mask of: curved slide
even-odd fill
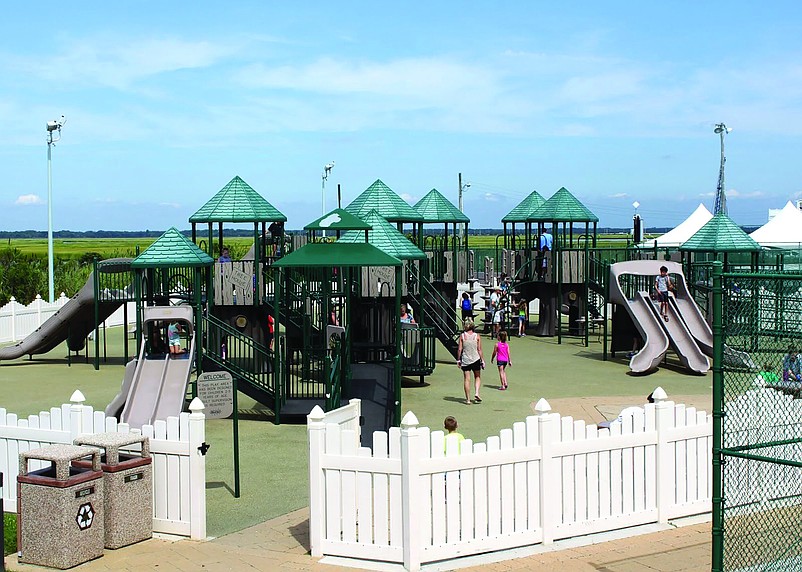
[[[645,341],[643,348],[631,359],[630,366],[633,372],[644,373],[656,368],[669,347],[663,343],[663,338],[668,339],[668,344],[676,352],[684,366],[696,373],[703,374],[709,370],[710,364],[703,350],[712,349],[712,334],[698,309],[689,296],[680,264],[666,261],[640,260],[612,264],[610,270],[610,300],[626,308]],[[665,322],[660,316],[655,302],[650,299],[648,292],[639,291],[632,300],[624,294],[619,278],[627,274],[646,277],[651,282],[658,273],[660,266],[666,266],[671,274],[676,276],[675,285],[675,295],[668,307],[669,321]],[[648,307],[649,313],[643,310],[644,305]],[[663,331],[662,337],[657,331]],[[710,333],[708,338],[705,329]]]
[[[147,341],[142,342],[138,359],[128,364],[120,393],[115,398],[106,409],[106,415],[120,415],[120,421],[135,427],[152,424],[156,420],[178,415],[182,411],[193,362],[195,347],[195,338],[193,334],[193,308],[184,306],[169,306],[167,307],[147,307],[143,309],[143,331],[149,322],[161,322],[180,321],[188,333],[190,342],[186,352],[178,357],[171,357],[167,354],[147,355]]]
[[[99,314],[97,322],[95,318],[94,295],[94,273],[91,273],[83,287],[54,314],[33,332],[17,344],[0,349],[0,360],[12,360],[26,355],[43,354],[50,351],[66,340],[70,351],[79,351],[84,348],[87,336],[121,306],[128,297],[127,293],[121,296],[120,300],[104,301],[99,304]],[[130,259],[116,259],[116,271],[130,269]]]

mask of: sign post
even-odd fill
[[[234,498],[240,498],[239,440],[237,396],[236,380],[228,371],[217,371],[215,372],[204,372],[198,377],[197,384],[198,396],[204,405],[207,419],[221,419],[233,416],[233,444],[234,466]]]

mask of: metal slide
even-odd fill
[[[676,352],[684,365],[694,373],[705,374],[711,366],[699,345],[700,340],[705,348],[705,341],[703,327],[698,321],[704,322],[697,308],[698,317],[692,312],[691,305],[696,305],[690,298],[680,264],[668,261],[638,260],[612,264],[610,268],[610,301],[626,307],[645,342],[643,348],[629,362],[633,372],[642,373],[656,368],[666,351],[663,341],[663,337],[667,338],[670,345]],[[670,274],[675,276],[675,287],[676,303],[669,303],[669,321],[665,323],[659,315],[656,304],[651,300],[647,292],[639,291],[633,299],[627,299],[620,282],[620,277],[627,274],[646,277],[650,283],[659,272],[660,266],[666,266]],[[656,332],[655,323],[664,333],[662,337]],[[644,311],[643,306],[648,306],[649,312]],[[690,325],[684,320],[687,314]],[[709,345],[712,350],[712,333]],[[697,340],[697,334],[701,339]]]
[[[147,307],[143,309],[143,331],[148,331],[148,323],[179,321],[189,335],[190,342],[186,352],[178,357],[171,357],[167,354],[147,355],[148,343],[143,339],[136,365],[136,370],[130,382],[124,380],[121,394],[126,392],[126,385],[129,385],[120,417],[120,421],[135,427],[151,424],[156,420],[179,415],[183,408],[186,390],[192,368],[195,346],[195,338],[193,334],[193,308],[186,306],[171,306],[167,307]],[[109,407],[120,402],[119,394]]]
[[[33,332],[17,344],[0,349],[0,360],[16,359],[25,355],[45,354],[67,339],[69,351],[81,351],[86,343],[86,337],[95,329],[98,324],[103,322],[123,304],[123,299],[99,302],[99,316],[96,322],[94,310],[94,276],[92,272],[83,287],[54,314]],[[129,265],[131,259],[124,259]]]
[[[670,305],[674,306],[674,310],[681,316],[687,327],[690,333],[696,341],[702,351],[708,356],[712,356],[713,337],[711,328],[702,315],[696,303],[688,297],[678,297],[670,294]]]

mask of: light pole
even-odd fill
[[[324,166],[322,177],[322,215],[326,214],[326,206],[325,185],[329,175],[334,166],[335,162],[333,161]]]
[[[725,156],[724,139],[726,134],[732,131],[732,128],[728,128],[724,123],[719,123],[714,126],[714,133],[720,134],[721,152],[720,169],[717,188],[714,210],[714,215],[720,213],[727,214],[727,210],[725,190],[725,164],[726,160]]]
[[[47,157],[48,191],[48,284],[49,302],[53,303],[55,299],[54,292],[54,265],[53,242],[52,207],[52,172],[51,161],[52,157],[51,148],[61,139],[61,130],[67,119],[63,114],[59,120],[48,121],[46,125],[48,150]]]
[[[461,173],[458,174],[459,180],[458,208],[460,212],[464,212],[463,209],[463,194],[467,189],[471,187],[471,182],[462,183],[462,177]]]

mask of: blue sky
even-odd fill
[[[496,2],[375,3],[359,2],[198,2],[30,2],[5,5],[0,41],[0,229],[47,229],[46,121],[67,115],[62,139],[53,150],[53,217],[56,230],[120,230],[188,228],[188,217],[237,174],[289,217],[288,228],[300,228],[321,213],[321,173],[326,162],[337,161],[327,183],[327,206],[334,208],[338,183],[346,205],[378,177],[411,204],[435,187],[457,204],[459,171],[471,185],[465,195],[465,210],[475,227],[500,227],[500,219],[533,189],[547,198],[564,185],[609,226],[629,226],[636,199],[647,226],[669,226],[681,222],[701,201],[712,210],[719,166],[719,139],[712,126],[721,121],[735,129],[726,139],[729,213],[739,225],[763,225],[769,208],[781,208],[788,199],[802,198],[802,4],[795,2]]]

